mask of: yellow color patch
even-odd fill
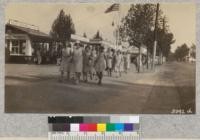
[[[106,130],[106,124],[102,124],[104,123],[100,124],[97,124],[97,131],[100,132],[105,132]]]

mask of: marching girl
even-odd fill
[[[112,64],[113,56],[112,52],[110,48],[109,47],[107,52],[106,59],[107,64],[106,62],[107,65],[107,69],[108,75],[110,78],[112,75]]]
[[[102,84],[103,74],[104,71],[106,67],[105,57],[104,48],[102,45],[99,49],[99,52],[96,60],[95,67],[98,78],[99,79],[98,84],[101,85]]]
[[[62,52],[61,56],[62,54],[61,58],[60,71],[61,73],[60,82],[63,82],[64,78],[64,75],[66,71],[67,73],[67,80],[71,79],[70,78],[70,62],[72,58],[71,50],[71,46],[72,45],[68,44],[62,48]]]
[[[91,80],[95,77],[96,73],[95,66],[95,62],[97,58],[97,52],[94,46],[91,51],[90,59],[89,60],[90,70],[89,74],[90,72],[90,78]]]
[[[72,61],[73,63],[75,75],[75,84],[79,84],[82,71],[83,71],[83,51],[81,46],[80,43],[75,43],[75,47],[73,51]]]
[[[117,78],[120,77],[121,77],[121,69],[123,69],[119,67],[121,67],[122,60],[122,56],[120,50],[118,50],[115,57],[115,70],[117,74]]]
[[[88,73],[89,75],[91,65],[90,58],[91,55],[90,46],[86,46],[84,51],[83,54],[83,78],[84,82],[88,82]]]

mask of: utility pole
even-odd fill
[[[163,49],[163,45],[159,46],[161,47],[160,50],[160,64],[163,64],[163,51],[162,53]],[[163,36],[165,34],[165,30],[166,22],[166,17],[164,15],[163,19],[162,23],[163,21],[163,26],[162,24],[163,28]]]
[[[163,18],[163,32],[165,32],[166,19],[165,15]]]
[[[154,31],[154,40],[153,53],[153,60],[152,64],[153,62],[152,67],[154,71],[155,69],[155,61],[156,55],[157,41],[157,33],[158,19],[159,7],[159,3],[157,3],[156,14],[155,24]]]
[[[118,16],[117,21],[117,38],[116,41],[117,39],[116,46],[117,44],[117,49],[119,49],[120,35],[120,25],[121,11],[121,5],[119,5],[119,9],[117,13],[117,18]]]

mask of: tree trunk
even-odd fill
[[[139,59],[138,72],[140,73],[141,72],[142,60],[141,49],[141,45],[139,48]]]
[[[153,54],[152,67],[153,71],[155,69],[155,65],[156,55],[157,41],[155,39],[153,49]]]
[[[149,69],[149,49],[147,49],[147,69]]]
[[[159,56],[159,65],[162,65],[162,60],[163,54],[162,56],[162,51],[160,49]]]
[[[154,35],[154,40],[153,53],[153,61],[152,66],[154,71],[155,69],[155,62],[156,56],[157,42],[157,30],[158,26],[157,28],[158,24],[158,20],[159,8],[159,3],[157,3],[156,14],[155,24]]]

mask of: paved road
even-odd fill
[[[122,78],[111,77],[104,77],[103,84],[102,86],[98,86],[95,81],[89,81],[89,83],[82,83],[77,86],[70,82],[60,83],[58,81],[58,67],[51,65],[40,65],[6,64],[5,97],[5,112],[18,112],[31,113],[35,112],[40,113],[109,113],[142,114],[140,113],[162,114],[171,113],[173,109],[184,109],[186,110],[190,108],[194,111],[195,101],[195,65],[193,64],[172,62],[174,63],[168,63],[157,67],[155,72],[145,72],[138,74],[132,65],[132,71],[127,74],[123,74]]]

